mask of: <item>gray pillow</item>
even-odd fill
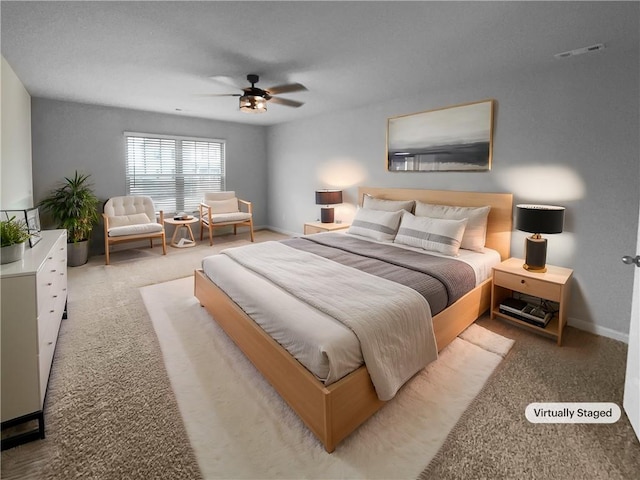
[[[465,218],[468,220],[464,234],[462,239],[461,248],[476,251],[480,251],[485,247],[488,214],[490,210],[490,206],[476,207],[467,207],[429,204],[418,201],[415,208],[415,215],[418,217],[425,217],[460,220]]]
[[[417,217],[409,213],[405,213],[402,218],[401,223],[396,236],[394,242],[441,253],[452,256],[456,256],[460,247],[466,224],[468,219],[455,220],[451,219],[442,219],[426,217]]]
[[[363,200],[363,208],[382,211],[395,212],[399,210],[405,210],[411,213],[413,210],[415,203],[414,199],[405,201],[401,200],[388,200],[374,197],[368,194],[365,194]]]
[[[353,221],[347,233],[355,234],[381,241],[393,241],[397,231],[403,211],[389,212],[362,208],[358,208]]]

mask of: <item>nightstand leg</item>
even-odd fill
[[[562,338],[564,327],[566,323],[566,313],[564,305],[565,305],[565,302],[561,302],[560,305],[558,315],[559,315],[558,322],[558,337],[557,342],[558,346],[561,346],[562,342]]]

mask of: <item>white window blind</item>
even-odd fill
[[[125,133],[126,143],[126,195],[146,195],[152,198],[157,209],[167,213],[182,212],[195,212],[205,192],[225,191],[225,141],[217,140],[172,136],[130,133]]]

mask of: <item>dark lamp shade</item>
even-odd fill
[[[329,205],[338,204],[342,203],[342,190],[324,190],[320,191],[315,191],[315,203],[318,205]]]
[[[518,230],[536,234],[552,234],[563,232],[564,215],[565,209],[564,207],[548,205],[516,205],[517,211],[516,227]]]

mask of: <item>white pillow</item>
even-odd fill
[[[431,217],[417,217],[409,213],[405,213],[402,218],[399,229],[394,241],[396,243],[417,247],[427,250],[439,252],[451,256],[456,256],[459,250],[467,221],[466,219],[458,220],[430,218]]]
[[[405,201],[399,200],[388,200],[374,197],[368,194],[365,194],[363,200],[363,208],[384,211],[395,212],[399,210],[405,210],[409,212],[412,212],[416,201],[410,200]]]
[[[467,207],[430,204],[416,201],[415,215],[419,217],[426,217],[459,220],[465,218],[468,220],[462,241],[461,248],[476,251],[480,251],[484,248],[486,240],[487,219],[490,210],[490,206],[476,207]]]
[[[110,229],[118,227],[134,225],[151,223],[151,220],[146,213],[139,213],[135,214],[127,215],[112,216],[108,218],[109,222],[108,223]]]
[[[204,203],[211,207],[211,214],[230,213],[234,213],[239,211],[238,202],[237,197],[227,199],[223,200],[206,200]]]
[[[347,232],[355,234],[381,241],[393,241],[397,231],[402,215],[404,211],[389,212],[362,208],[358,208],[353,221]]]

